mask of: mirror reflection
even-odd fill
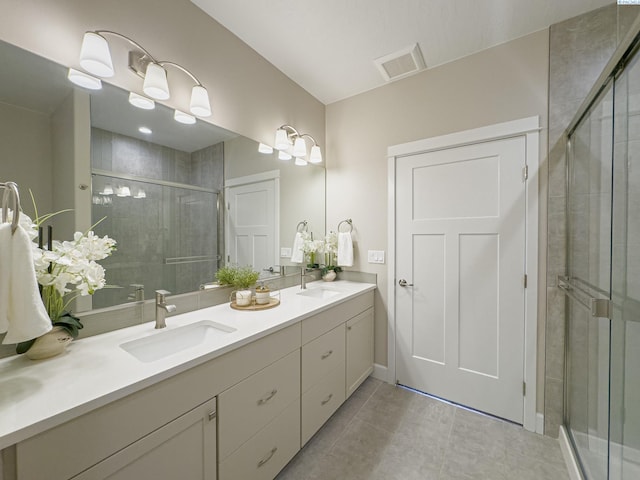
[[[98,290],[90,303],[75,310],[105,307],[152,297],[155,289],[166,289],[175,294],[197,290],[201,284],[214,281],[217,268],[226,263],[252,266],[266,278],[281,265],[292,265],[289,258],[297,223],[306,220],[319,239],[324,233],[324,168],[313,165],[299,167],[272,154],[259,154],[257,142],[199,120],[193,125],[183,125],[173,120],[173,110],[159,104],[152,110],[142,110],[128,103],[129,93],[103,82],[103,89],[90,93],[67,82],[66,68],[0,41],[0,60],[5,67],[0,73],[0,178],[17,181],[23,195],[23,209],[33,215],[28,190],[33,191],[40,213],[72,208],[74,212],[54,221],[54,238],[64,239],[106,217],[94,230],[118,240],[118,251],[102,263],[107,271],[107,283],[118,288]]]

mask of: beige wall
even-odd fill
[[[375,362],[387,365],[387,265],[371,265],[366,262],[367,249],[388,250],[387,239],[387,146],[531,116],[539,115],[542,127],[540,150],[541,154],[540,236],[544,238],[546,219],[546,176],[545,169],[548,81],[548,31],[544,30],[408,78],[327,106],[327,224],[329,229],[345,218],[352,218],[357,248],[354,269],[378,274],[378,290],[376,294],[375,343]],[[543,332],[540,328],[539,362],[543,359]],[[545,278],[543,247],[540,253],[541,279]],[[539,324],[543,325],[544,308],[540,308]]]
[[[223,27],[205,14],[188,0],[28,0],[3,0],[0,18],[0,39],[16,45],[67,66],[78,66],[78,57],[84,31],[97,29],[114,30],[136,40],[158,59],[174,61],[191,70],[209,90],[213,113],[208,121],[256,140],[271,143],[276,128],[287,123],[313,135],[324,148],[325,127],[324,106]],[[109,82],[128,89],[141,90],[141,80],[126,69],[127,44],[121,40],[109,39],[117,75]],[[174,70],[168,73],[173,95],[167,104],[187,111],[191,85],[184,74]]]
[[[19,185],[32,185],[32,190],[38,205],[51,205],[52,199],[51,167],[52,155],[50,117],[45,114],[6,104],[0,103],[0,181],[14,181]],[[33,217],[33,210],[29,192],[25,190],[20,192],[22,197],[21,202],[26,213]]]

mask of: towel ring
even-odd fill
[[[341,224],[347,223],[349,227],[348,233],[349,231],[349,233],[353,231],[353,228],[352,219],[345,219],[339,223],[337,229],[339,233],[341,231],[340,228],[343,225]],[[346,233],[348,232],[344,232],[342,233]]]
[[[0,183],[0,187],[4,188],[4,191],[2,199],[2,223],[6,223],[8,216],[8,208],[10,203],[13,212],[13,216],[11,224],[12,235],[18,227],[21,207],[19,193],[17,184],[14,182],[7,182],[5,183]]]
[[[303,232],[307,232],[308,230],[308,223],[305,219],[297,224],[296,231],[300,233]]]

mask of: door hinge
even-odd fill
[[[230,202],[227,202],[227,211],[228,209],[230,212],[231,207],[230,209],[231,205],[230,207]]]
[[[528,165],[525,165],[523,168],[523,179],[525,182],[528,178]]]
[[[523,396],[526,396],[526,382],[523,381],[522,386],[522,392]]]
[[[526,273],[524,276],[524,288],[527,288],[528,284],[528,277]]]

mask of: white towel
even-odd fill
[[[297,232],[294,238],[293,246],[292,251],[291,262],[298,263],[304,263],[304,250],[303,252],[304,241],[301,232]]]
[[[9,327],[8,317],[9,301],[11,258],[10,246],[11,246],[11,223],[0,223],[0,333],[6,332]]]
[[[36,338],[46,333],[52,329],[52,325],[40,296],[33,262],[32,247],[29,236],[22,226],[18,226],[13,235],[11,233],[11,225],[3,224],[0,230],[0,248],[3,252],[1,256],[2,268],[0,287],[4,288],[8,287],[8,300],[6,308],[7,333],[2,343],[5,344],[18,343]],[[4,300],[6,293],[0,294],[0,300]],[[5,230],[8,225],[8,236]],[[5,269],[6,264],[9,268]]]
[[[353,246],[351,234],[350,232],[338,232],[337,265],[340,266],[353,266]]]

